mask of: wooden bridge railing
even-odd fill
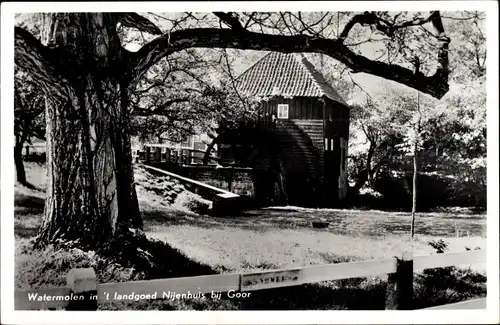
[[[67,277],[67,287],[15,291],[15,310],[47,309],[64,308],[68,310],[96,310],[98,303],[110,301],[121,295],[124,300],[145,299],[167,299],[170,294],[179,295],[179,299],[191,294],[236,291],[241,294],[257,290],[294,286],[310,283],[389,274],[387,290],[386,309],[412,309],[413,281],[413,271],[457,265],[468,265],[486,262],[486,252],[481,250],[452,253],[413,257],[411,254],[403,254],[397,258],[357,262],[320,265],[281,270],[269,270],[251,273],[237,273],[128,282],[98,284],[93,268],[71,269]],[[431,309],[465,308],[486,308],[486,298],[481,298],[459,303],[429,308]]]
[[[151,161],[158,162],[165,162],[177,165],[204,164],[204,158],[205,152],[201,150],[181,148],[156,147],[154,146],[146,146],[145,151],[134,149],[132,153],[134,162],[138,162],[140,161],[147,162]],[[213,156],[208,156],[208,164],[218,164],[219,159]]]

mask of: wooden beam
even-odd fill
[[[420,256],[414,256],[414,270],[421,270],[433,268],[437,268],[450,266],[467,265],[477,264],[486,262],[486,250],[476,250],[472,251],[469,251],[458,253],[434,254],[432,255]]]
[[[358,262],[332,264],[312,266],[302,268],[282,270],[273,270],[256,273],[242,274],[242,289],[247,290],[257,290],[270,288],[294,286],[303,284],[345,279],[372,276],[396,272],[396,259],[388,259],[386,260],[381,260]],[[277,281],[283,276],[289,279],[286,281]],[[245,280],[252,280],[252,283],[245,284]],[[275,281],[272,281],[273,277]]]
[[[167,295],[174,296],[178,294],[193,294],[219,292],[226,292],[230,290],[239,290],[240,280],[239,274],[219,274],[213,275],[165,279],[148,280],[118,283],[108,283],[98,285],[99,294],[98,301],[108,301],[102,293],[108,293],[110,300],[114,299],[115,293],[129,296],[132,292],[135,295],[151,295],[156,293],[158,299],[162,299]]]
[[[474,299],[445,305],[436,306],[423,309],[425,310],[457,310],[478,309],[486,309],[486,298],[482,298],[478,299]]]

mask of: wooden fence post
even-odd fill
[[[79,268],[75,269],[71,269],[67,275],[67,284],[71,291],[71,298],[67,307],[66,310],[78,311],[84,311],[97,310],[97,281],[95,272],[93,268]]]
[[[412,252],[404,252],[398,257],[396,257],[397,261],[397,266],[396,273],[389,274],[388,277],[385,310],[412,310],[413,282],[413,256]]]
[[[157,162],[161,162],[161,147],[156,147],[155,156],[155,161]]]

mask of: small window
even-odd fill
[[[181,143],[181,148],[193,148],[194,144],[194,137],[190,135],[191,136],[187,136]]]
[[[289,113],[289,108],[288,104],[278,104],[278,119],[288,119]]]

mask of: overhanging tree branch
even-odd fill
[[[449,40],[445,35],[443,29],[440,36],[441,46],[438,52],[438,66],[434,75],[429,76],[401,66],[369,59],[352,51],[344,44],[342,39],[328,39],[304,35],[277,35],[240,30],[209,28],[195,28],[177,31],[160,37],[143,46],[138,52],[131,54],[130,68],[128,72],[133,84],[140,77],[153,65],[163,58],[175,52],[190,48],[230,48],[284,52],[312,52],[325,54],[343,63],[355,72],[363,72],[398,82],[440,99],[448,90],[448,46]],[[439,13],[431,15],[435,21]],[[440,18],[433,25],[439,27]]]
[[[420,26],[429,23],[437,18],[435,14],[439,16],[440,21],[439,11],[433,11],[428,17],[424,18],[417,18],[412,20],[408,20],[397,24],[390,22],[382,18],[377,16],[374,12],[365,12],[361,14],[356,15],[347,23],[339,37],[340,39],[345,40],[353,27],[358,23],[364,26],[370,25],[375,27],[377,30],[390,37],[394,36],[394,34],[397,30],[409,27],[416,26]]]
[[[242,30],[244,29],[241,23],[237,14],[235,13],[214,12],[214,15],[218,17],[219,19],[230,27],[234,30]]]
[[[163,33],[156,25],[146,18],[138,14],[133,12],[127,13],[117,13],[116,15],[119,21],[123,26],[138,29],[139,31],[146,32],[153,35],[159,35]]]

